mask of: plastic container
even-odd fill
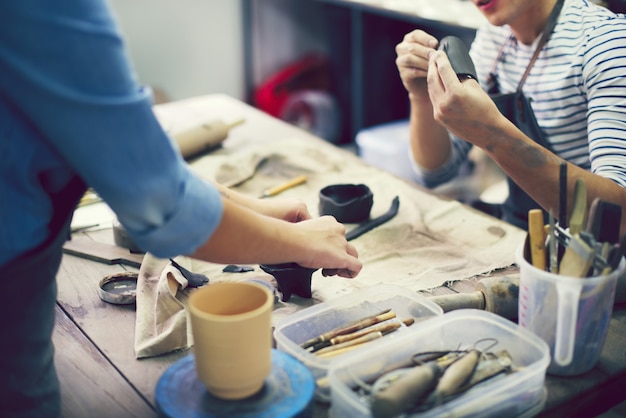
[[[498,343],[488,351],[508,350],[518,370],[511,374],[498,376],[477,385],[450,401],[410,417],[488,417],[531,416],[539,412],[544,406],[546,394],[544,385],[546,370],[550,360],[548,346],[543,340],[514,323],[490,312],[471,309],[460,309],[424,322],[392,341],[388,341],[370,350],[356,354],[335,365],[329,372],[329,380],[331,387],[331,400],[330,417],[371,418],[368,399],[359,397],[351,388],[377,374],[385,367],[404,361],[421,352],[472,348],[479,340],[483,346],[490,339]]]
[[[409,120],[400,120],[364,129],[358,132],[355,138],[360,158],[369,164],[408,180],[414,180],[414,176],[409,155],[410,148],[409,141]]]
[[[419,294],[400,286],[379,284],[302,310],[288,317],[276,324],[274,335],[278,349],[294,356],[310,369],[316,380],[316,400],[329,401],[330,388],[326,377],[331,365],[340,364],[360,351],[368,352],[387,341],[394,341],[409,330],[420,326],[425,320],[442,315],[443,311],[438,305]],[[412,317],[416,322],[409,327],[403,325],[397,330],[351,351],[348,353],[325,359],[307,351],[300,346],[303,342],[350,322],[379,313],[386,309],[391,309],[398,315],[394,320],[399,321]]]
[[[550,348],[552,360],[548,370],[549,374],[568,376],[582,374],[592,369],[599,360],[607,334],[613,308],[617,280],[624,272],[626,264],[623,258],[618,268],[609,274],[593,277],[570,277],[554,274],[534,267],[526,259],[524,252],[525,245],[521,244],[516,253],[517,262],[520,267],[519,324],[545,340]]]

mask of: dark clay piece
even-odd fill
[[[319,215],[333,215],[339,222],[346,223],[354,223],[361,222],[368,219],[373,203],[373,195],[370,189],[364,184],[337,184],[324,187],[320,192],[319,199]]]
[[[445,36],[440,42],[439,49],[446,53],[452,66],[460,80],[471,78],[477,80],[476,70],[466,45],[460,38],[453,36]]]
[[[278,285],[278,289],[282,296],[281,300],[285,302],[289,300],[292,294],[305,298],[312,298],[311,285],[312,273],[318,269],[313,269],[302,267],[295,263],[281,263],[283,264],[260,265],[260,268],[267,273],[272,275],[276,280]]]

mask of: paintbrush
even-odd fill
[[[391,309],[387,309],[375,315],[360,319],[341,326],[302,343],[300,347],[307,349],[317,344],[331,339],[337,336],[351,333],[384,321],[396,317],[395,313],[391,312]]]

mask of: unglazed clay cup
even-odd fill
[[[272,345],[271,316],[274,298],[266,287],[250,282],[225,282],[205,286],[192,293],[188,301],[194,345],[195,360],[197,375],[211,394],[221,399],[234,400],[242,399],[253,395],[261,390],[271,368],[271,349]]]

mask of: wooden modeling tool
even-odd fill
[[[529,211],[528,218],[529,225],[528,230],[529,239],[531,254],[531,259],[532,265],[542,270],[546,270],[546,235],[544,225],[544,220],[543,211],[540,209],[533,209]]]
[[[580,233],[586,225],[587,203],[587,191],[584,179],[580,178],[576,180],[573,198],[572,209],[569,221],[569,231],[572,236],[574,236]]]
[[[274,196],[283,192],[291,188],[295,187],[304,183],[308,180],[306,175],[300,175],[290,180],[285,183],[275,187],[267,189],[263,192],[260,198],[264,198]]]
[[[329,331],[316,337],[306,341],[300,345],[301,347],[306,349],[315,345],[331,339],[337,336],[347,334],[358,331],[362,329],[389,319],[395,318],[396,314],[389,309],[387,309],[375,315],[360,319],[349,323]]]
[[[586,275],[593,263],[595,255],[595,250],[590,247],[578,234],[571,237],[571,238],[561,261],[559,268],[559,274],[561,275],[573,277],[583,277]]]
[[[315,354],[324,358],[333,357],[344,353],[353,349],[362,344],[382,337],[400,328],[402,323],[396,321],[384,323],[358,331],[357,332],[336,337],[330,340],[328,345],[316,351]],[[405,326],[409,326],[414,323],[414,319],[410,318],[402,321]]]

